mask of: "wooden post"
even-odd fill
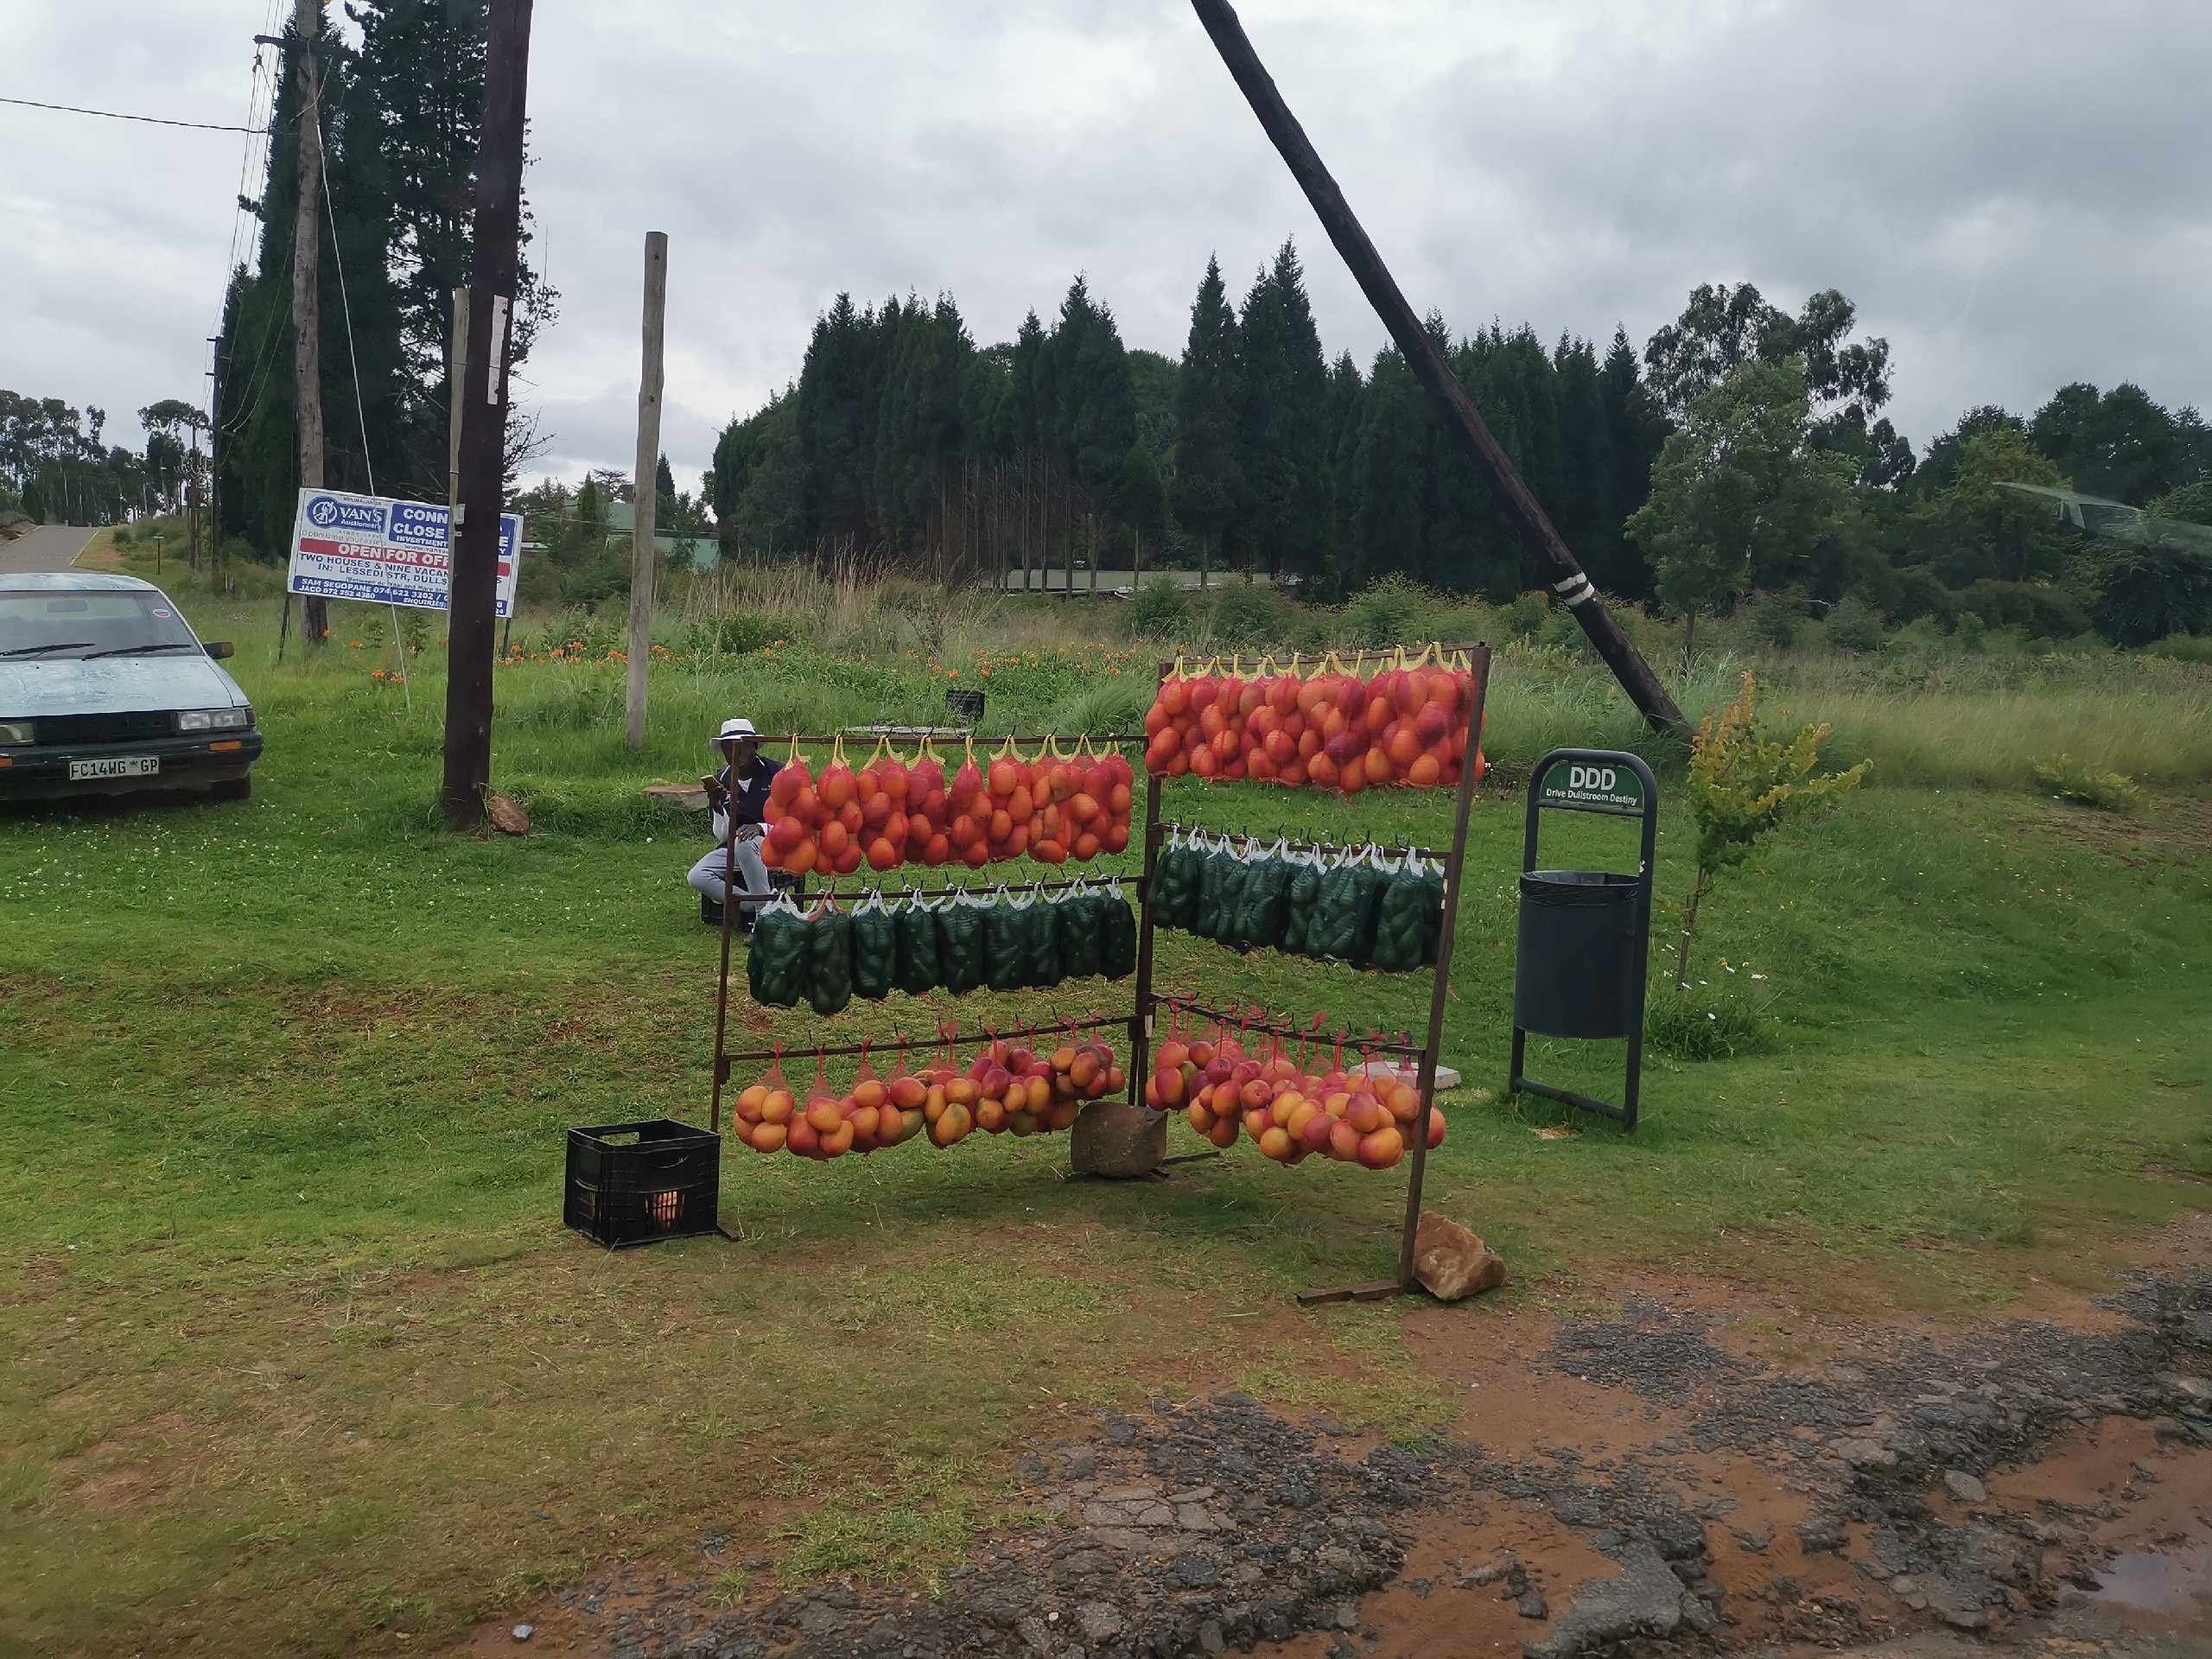
[[[646,740],[648,673],[653,617],[656,557],[657,476],[660,437],[667,250],[666,233],[649,231],[645,240],[641,373],[633,493],[633,519],[626,677],[625,742],[632,750],[642,749]]]
[[[1478,645],[1470,655],[1473,682],[1467,745],[1455,809],[1454,831],[1444,875],[1443,912],[1433,980],[1428,1028],[1415,1082],[1421,1102],[1414,1123],[1407,1202],[1399,1260],[1398,1283],[1402,1290],[1414,1287],[1414,1243],[1421,1208],[1426,1156],[1461,893],[1465,851],[1490,669],[1488,647]]]
[[[1152,1031],[1154,931],[1152,893],[1158,857],[1162,810],[1160,776],[1146,768],[1146,805],[1143,830],[1142,873],[1137,884],[1140,911],[1139,951],[1135,988],[1135,1009],[1131,1027],[1130,1103],[1135,1105],[1141,1097],[1142,1079],[1148,1075]],[[1168,664],[1160,665],[1163,678]]]
[[[321,395],[319,353],[319,245],[320,183],[323,168],[315,50],[322,30],[322,0],[296,0],[294,26],[302,111],[298,123],[298,186],[294,236],[292,312],[296,403],[301,488],[320,489],[325,482],[325,439]],[[320,648],[328,634],[327,604],[323,595],[302,595],[302,626],[308,645]]]
[[[459,511],[463,517],[450,572],[448,626],[449,664],[441,800],[449,828],[471,830],[481,822],[489,781],[497,577],[510,394],[507,361],[518,274],[522,162],[532,0],[492,0],[488,9],[484,111],[476,175],[474,265],[461,446]]]
[[[449,346],[448,508],[456,508],[460,500],[461,436],[464,423],[464,388],[469,325],[469,289],[463,286],[452,290],[453,326]],[[457,517],[452,520],[451,531],[457,541],[459,521]]]
[[[1313,206],[1328,235],[1440,411],[1497,488],[1506,512],[1597,650],[1649,725],[1687,739],[1690,726],[1659,679],[1611,613],[1503,448],[1399,288],[1255,51],[1228,0],[1192,0],[1195,10],[1230,73]]]

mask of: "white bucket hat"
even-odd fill
[[[757,736],[754,726],[748,719],[734,718],[724,721],[715,741],[721,742]]]

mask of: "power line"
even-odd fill
[[[15,98],[0,97],[0,103],[53,111],[67,112],[171,127],[224,132],[266,133],[268,129],[224,124],[200,123],[41,102]]]

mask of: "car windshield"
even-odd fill
[[[118,654],[194,646],[194,638],[167,597],[156,592],[134,590],[87,592],[0,590],[0,660],[34,660],[39,658],[78,658],[102,652]]]

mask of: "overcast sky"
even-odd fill
[[[1838,286],[1894,348],[1894,417],[1919,447],[1974,404],[2030,410],[2063,382],[2135,380],[2170,405],[2212,402],[2212,340],[2203,296],[2211,261],[2212,5],[2172,0],[1248,0],[1240,11],[1255,44],[1412,301],[1464,331],[1498,320],[1606,339],[1619,321],[1639,345],[1700,281],[1752,281],[1780,304]],[[567,475],[632,460],[642,233],[671,236],[665,449],[690,488],[721,427],[797,374],[812,318],[836,294],[952,293],[980,344],[1010,337],[1030,307],[1048,315],[1078,270],[1116,314],[1129,344],[1179,353],[1193,289],[1211,251],[1240,293],[1287,234],[1301,248],[1325,348],[1370,359],[1383,337],[1182,0],[537,0],[531,89],[538,258],[563,298],[524,383],[554,442],[542,469]],[[205,397],[206,351],[237,236],[242,139],[0,106],[0,387],[108,408],[111,438],[136,435],[130,411],[161,397]],[[4,94],[221,124],[245,118],[257,32],[272,32],[275,0],[6,0],[0,15]]]

